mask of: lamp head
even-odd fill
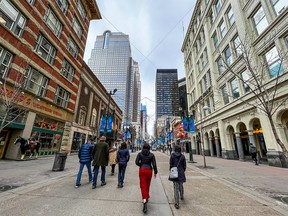
[[[116,87],[113,91],[113,95],[114,94],[117,92],[117,88]]]

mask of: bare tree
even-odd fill
[[[273,34],[262,43],[262,53],[265,53],[265,56],[254,56],[258,55],[246,34],[244,40],[240,39],[236,40],[235,46],[232,50],[235,57],[236,55],[238,63],[232,64],[230,59],[225,58],[220,54],[224,68],[226,69],[226,77],[231,79],[231,75],[237,78],[243,85],[254,97],[250,100],[244,100],[243,98],[239,98],[243,102],[253,108],[261,110],[268,118],[274,136],[276,141],[281,148],[286,159],[288,159],[288,151],[278,135],[273,117],[276,113],[278,109],[286,103],[288,99],[288,94],[279,91],[280,87],[287,81],[287,70],[284,70],[283,64],[287,59],[287,50],[277,50],[275,46],[273,46]],[[243,70],[238,66],[246,68],[245,73],[246,76],[243,75]],[[229,97],[233,97],[233,95],[228,95]]]

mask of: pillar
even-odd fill
[[[220,138],[217,136],[215,136],[216,146],[216,153],[217,157],[221,158],[219,157],[221,157],[220,142]]]
[[[240,161],[243,161],[244,159],[244,152],[242,143],[241,139],[240,134],[238,131],[236,134],[235,132],[237,146],[239,158]]]

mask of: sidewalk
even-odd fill
[[[131,159],[127,168],[124,186],[122,189],[117,188],[117,175],[109,177],[110,169],[108,165],[106,179],[107,185],[92,190],[88,180],[86,169],[84,170],[81,182],[81,187],[74,188],[78,164],[77,156],[69,156],[66,163],[67,169],[45,179],[42,177],[36,182],[31,182],[26,185],[0,193],[0,216],[12,216],[10,215],[24,216],[45,215],[49,216],[60,215],[74,216],[99,215],[143,215],[140,189],[139,187],[138,168],[134,163],[137,153],[131,153]],[[175,209],[174,204],[172,182],[168,181],[168,176],[169,156],[159,152],[153,152],[156,156],[159,173],[156,179],[152,179],[149,203],[148,204],[148,215],[166,216],[167,215],[207,215],[224,216],[229,215],[233,216],[254,215],[287,215],[288,211],[274,200],[270,198],[266,199],[260,194],[260,199],[254,195],[259,193],[257,192],[251,193],[241,186],[236,187],[224,178],[233,177],[229,170],[225,171],[223,179],[220,172],[228,168],[232,170],[233,166],[221,161],[222,159],[213,158],[210,160],[207,156],[207,165],[212,167],[212,159],[216,161],[213,165],[214,169],[210,169],[204,170],[197,167],[203,165],[200,157],[194,157],[197,163],[188,165],[186,172],[187,181],[184,185],[184,201],[180,201],[180,209]],[[51,159],[36,160],[30,164],[29,172],[33,172],[33,166],[37,171],[37,162],[42,169],[48,168],[52,170],[53,160]],[[245,175],[246,171],[246,166],[257,167],[251,164],[243,165],[243,163],[235,161],[239,169],[239,174]],[[25,165],[20,168],[25,172]],[[2,177],[2,169],[0,171],[1,179]],[[283,174],[277,173],[280,177]],[[100,180],[98,175],[98,185]],[[3,164],[0,162],[1,169]],[[260,165],[258,169],[263,168]],[[218,160],[219,165],[216,166]],[[24,165],[25,161],[20,165]],[[45,170],[43,170],[41,176]]]

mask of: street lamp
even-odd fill
[[[204,168],[208,167],[206,165],[206,161],[204,149],[203,133],[202,118],[202,112],[198,110],[198,111],[200,115],[200,128],[201,138],[202,154],[203,156]],[[205,105],[202,109],[203,111],[208,110],[210,110],[210,107],[206,106]]]
[[[104,132],[104,136],[107,136],[108,119],[109,110],[110,106],[111,95],[113,95],[117,92],[117,88],[116,88],[112,91],[114,92],[110,91],[109,94],[108,105],[106,111],[105,125]]]

